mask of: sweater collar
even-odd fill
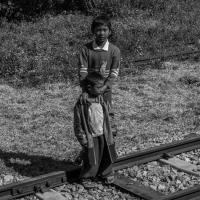
[[[103,47],[99,47],[96,43],[94,39],[93,44],[93,49],[95,50],[99,50],[108,51],[109,43],[109,42],[108,39]]]

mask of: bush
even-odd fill
[[[8,78],[20,80],[20,84],[34,85],[54,81],[73,81],[77,75],[77,54],[79,49],[80,43],[84,42],[84,38],[87,38],[89,32],[87,23],[84,16],[76,16],[70,15],[66,17],[59,15],[57,17],[47,16],[36,23],[30,22],[24,22],[19,25],[12,23],[4,22],[4,23],[0,32],[0,40],[1,44],[0,49],[0,78]],[[82,21],[82,25],[78,24]]]
[[[90,31],[91,16],[76,14],[60,15],[54,16],[49,14],[34,21],[22,21],[17,23],[9,22],[2,18],[0,24],[0,78],[9,78],[19,80],[19,84],[37,84],[47,82],[63,80],[72,81],[77,78],[77,55],[80,47],[85,43],[92,38]],[[116,43],[121,49],[123,56],[123,61],[122,65],[131,65],[132,60],[141,57],[155,56],[166,53],[167,54],[185,50],[189,48],[187,43],[194,41],[199,37],[200,33],[199,22],[200,24],[200,5],[194,0],[190,1],[178,1],[175,5],[175,0],[170,0],[170,4],[165,4],[165,10],[161,12],[157,10],[152,11],[150,3],[148,8],[140,5],[147,5],[140,3],[147,1],[142,1],[137,5],[137,1],[133,4],[136,8],[131,11],[131,15],[124,17],[117,17],[113,18],[113,29],[112,42]],[[125,7],[119,8],[123,2],[119,0],[105,1],[107,0],[93,0],[95,4],[96,15],[108,3],[107,9],[109,9],[109,6],[115,3],[116,9],[110,15],[119,16]],[[77,5],[78,0],[74,0],[72,5]],[[128,0],[124,6],[128,6],[130,2]],[[162,8],[159,3],[157,7]],[[103,11],[108,13],[108,10]],[[149,2],[155,2],[152,0]]]
[[[40,16],[45,13],[50,12],[57,12],[65,10],[74,6],[73,0],[30,0],[5,0],[1,3],[0,4],[0,17],[5,17],[10,20],[17,20],[28,19],[28,20],[39,15]]]

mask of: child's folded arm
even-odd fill
[[[101,94],[105,92],[108,86],[106,84],[104,85],[99,89],[99,93],[101,93]]]
[[[117,49],[115,49],[113,57],[112,64],[109,75],[105,81],[105,85],[109,86],[107,87],[111,87],[111,86],[113,83],[117,78],[119,73],[120,63],[120,51],[117,47]]]

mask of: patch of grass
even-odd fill
[[[3,22],[0,34],[1,47],[0,48],[0,76],[14,82],[14,84],[19,86],[26,85],[35,86],[46,82],[63,81],[68,81],[77,78],[77,56],[80,45],[81,42],[86,42],[89,30],[88,31],[88,26],[90,19],[89,17],[72,15],[64,16],[60,15],[56,17],[47,16],[35,23],[33,22],[23,22],[18,25],[13,23]]]
[[[187,77],[193,77],[193,80],[198,79],[199,74],[198,63],[191,64],[187,62],[166,62],[163,70],[155,69],[144,69],[141,73],[121,79],[115,87],[114,102],[114,110],[115,110],[118,127],[119,136],[117,138],[117,143],[118,151],[123,153],[125,150],[130,152],[136,149],[147,148],[155,145],[155,143],[167,143],[174,140],[183,139],[184,135],[192,133],[199,133],[199,111],[198,107],[200,89],[198,84],[193,84],[189,85],[184,82],[180,82],[180,79]]]
[[[0,115],[1,146],[1,150],[18,152],[25,153],[32,155],[40,155],[51,156],[57,159],[70,159],[71,153],[72,152],[80,148],[73,134],[73,106],[75,103],[79,90],[77,87],[71,87],[65,84],[55,84],[47,86],[44,86],[40,89],[22,89],[18,90],[6,85],[0,85],[1,97]]]

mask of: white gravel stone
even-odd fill
[[[166,188],[166,186],[162,184],[159,184],[158,186],[158,190],[164,191]]]
[[[62,194],[66,199],[67,200],[72,200],[73,198],[71,194],[66,193],[62,193]]]
[[[12,183],[14,179],[15,178],[11,175],[5,175],[3,179],[4,179],[4,184]]]

